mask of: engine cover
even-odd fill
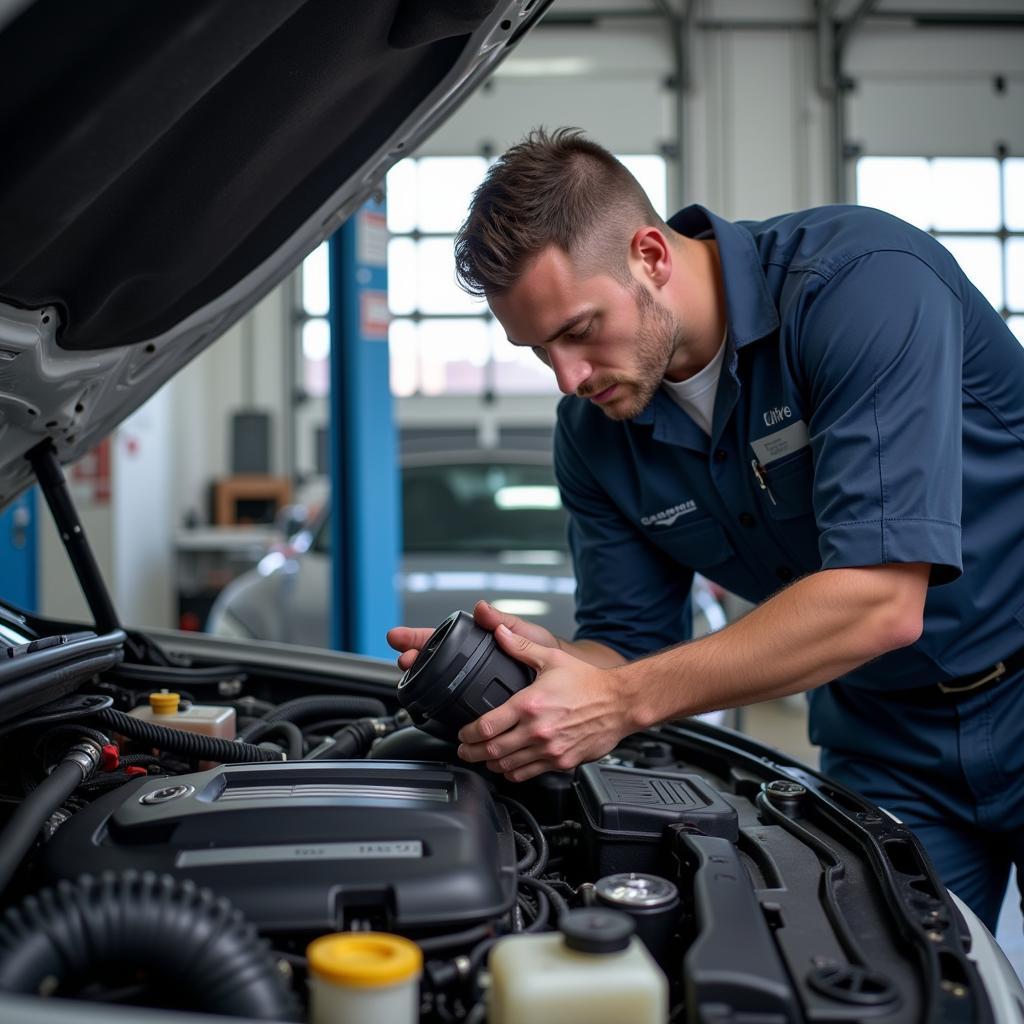
[[[508,912],[516,893],[516,850],[507,812],[493,801],[483,780],[470,771],[444,765],[379,761],[326,761],[220,766],[204,772],[127,784],[73,816],[46,846],[46,864],[56,879],[120,869],[152,870],[190,879],[231,900],[260,931],[320,933],[349,927],[354,920],[370,920],[376,926],[415,933],[482,922]]]

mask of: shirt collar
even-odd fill
[[[779,316],[767,285],[759,254],[752,235],[745,226],[722,219],[701,205],[692,205],[676,213],[667,223],[672,229],[691,238],[714,237],[718,245],[726,297],[728,330],[736,349],[773,333],[779,327]]]
[[[674,230],[693,238],[712,237],[716,240],[721,261],[727,308],[727,334],[732,343],[731,350],[727,347],[727,362],[721,380],[725,381],[725,369],[735,379],[736,351],[745,345],[772,334],[779,326],[779,315],[768,288],[759,254],[752,234],[745,226],[722,219],[701,205],[694,204],[676,213],[667,223]],[[650,425],[655,423],[655,410],[661,398],[678,411],[668,396],[662,395],[660,387],[652,401],[630,421],[635,423]],[[707,437],[694,425],[706,442]],[[667,405],[661,416],[668,412]]]

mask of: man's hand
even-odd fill
[[[478,601],[474,608],[473,616],[476,623],[483,628],[493,632],[499,624],[503,624],[518,635],[527,638],[537,645],[558,649],[559,640],[544,627],[510,615],[503,614],[485,601]],[[400,626],[389,630],[386,637],[389,646],[400,653],[397,663],[404,671],[410,667],[433,632],[434,628],[416,628]]]
[[[579,764],[599,758],[613,749],[621,738],[637,728],[629,713],[630,701],[615,668],[598,668],[565,652],[554,645],[538,643],[529,636],[496,624],[495,636],[503,651],[537,671],[535,683],[513,695],[507,702],[460,730],[459,757],[470,762],[484,761],[492,771],[503,773],[510,781],[520,782],[550,770],[568,770]]]

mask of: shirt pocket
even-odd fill
[[[693,569],[702,569],[720,564],[734,557],[735,553],[732,544],[721,525],[713,519],[703,518],[689,521],[663,529],[655,527],[647,532],[648,539],[680,564]]]
[[[813,515],[813,465],[811,449],[807,446],[799,451],[762,467],[771,497],[764,495],[764,505],[770,518],[781,520]]]

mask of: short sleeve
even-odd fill
[[[963,326],[960,300],[925,262],[907,252],[883,251],[858,257],[804,295],[795,336],[810,398],[809,431],[814,460],[814,505],[822,569],[915,561],[932,564],[931,584],[950,582],[962,573],[960,522],[962,499],[962,376]]]

